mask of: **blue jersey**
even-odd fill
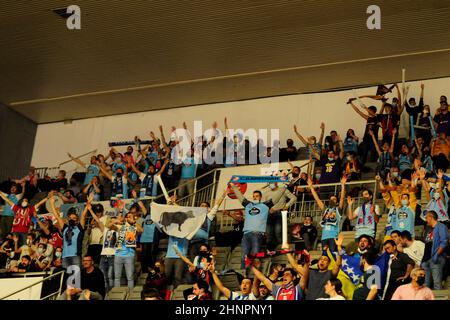
[[[412,169],[413,165],[413,162],[411,156],[409,155],[400,154],[398,160],[398,165],[400,172],[402,172],[407,169]]]
[[[357,155],[358,151],[358,143],[351,137],[346,137],[343,144],[344,144],[344,152],[351,152],[351,151],[356,153]]]
[[[415,217],[415,213],[410,207],[402,206],[396,210],[394,223],[396,223],[392,225],[393,230],[397,230],[401,232],[406,230],[410,232],[413,238],[415,235],[414,225]]]
[[[322,227],[322,240],[331,239],[337,239],[338,237],[340,224],[340,220],[341,216],[339,212],[339,208],[337,207],[333,207],[335,208],[326,208],[322,216],[322,219],[320,224]]]
[[[179,251],[185,256],[187,255],[189,241],[185,238],[180,238],[172,236],[169,236],[168,248],[167,251],[166,258],[180,258],[176,253],[174,249],[173,250],[173,245],[176,245]]]
[[[396,220],[397,216],[396,213],[396,209],[394,203],[392,203],[389,209],[389,211],[387,217],[387,223],[385,227],[385,233],[386,235],[390,235],[393,230],[395,230],[393,226],[396,226]]]
[[[197,164],[196,166],[194,157],[190,157],[192,158],[185,158],[187,159],[183,160],[183,163],[181,171],[181,178],[184,179],[190,179],[195,178],[196,174]]]
[[[439,222],[446,221],[448,221],[448,215],[447,213],[448,205],[449,198],[446,191],[445,190],[443,191],[444,197],[444,202],[440,197],[438,200],[434,199],[435,190],[431,188],[430,193],[431,200],[427,203],[427,204],[421,214],[421,219],[425,220],[426,213],[429,211],[434,211],[437,213]]]
[[[82,244],[84,235],[84,231],[80,224],[73,227],[70,227],[66,224],[63,229],[63,241],[62,254],[62,258],[81,256],[82,252]]]
[[[149,213],[144,219],[142,226],[143,228],[143,233],[141,234],[140,241],[142,243],[152,243],[154,240],[155,228],[155,224],[151,218]]]
[[[13,213],[12,207],[5,203],[3,211],[2,216],[14,217],[15,215],[14,211]],[[21,197],[14,194],[11,194],[7,196],[7,198],[17,205]]]
[[[98,166],[94,164],[92,164],[88,166],[84,182],[84,185],[88,185],[94,176],[99,176],[100,170]]]
[[[269,210],[273,205],[272,199],[268,201],[255,203],[245,200],[241,203],[243,204],[245,211],[245,216],[243,232],[245,233],[254,232],[259,232],[266,233],[267,221],[269,214]]]

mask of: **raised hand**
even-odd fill
[[[320,125],[320,129],[323,130],[325,129],[325,124],[322,122]]]
[[[377,182],[381,181],[381,178],[378,174],[377,176],[376,174],[375,179]]]
[[[421,87],[422,91],[423,90],[425,86],[422,82]]]
[[[354,199],[352,197],[348,196],[347,199],[347,204],[350,206],[352,206],[354,202]]]
[[[347,175],[344,174],[341,179],[341,181],[340,181],[342,185],[346,184],[348,178]]]
[[[393,128],[392,130],[392,134],[395,135],[396,135],[397,131],[397,128]]]
[[[133,191],[131,193],[133,198],[136,199],[137,198],[137,194],[135,190],[131,190]]]
[[[298,131],[297,127],[294,123],[294,132],[297,133]]]
[[[260,260],[258,259],[254,259],[252,263],[253,266],[258,269],[260,268],[262,264]]]
[[[336,238],[335,241],[336,245],[338,248],[339,251],[342,247],[342,246],[344,239],[344,234],[342,233],[340,233],[337,240]]]

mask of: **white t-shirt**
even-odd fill
[[[118,235],[117,231],[109,229],[110,228],[105,227],[103,234],[102,241],[103,249],[102,247],[101,255],[114,256],[116,251],[116,244],[118,236]]]
[[[408,247],[404,247],[403,251],[412,259],[415,261],[415,266],[420,266],[422,258],[423,258],[425,248],[425,244],[421,241],[417,240],[413,240],[412,244]]]
[[[90,240],[90,244],[102,244],[103,233],[99,227],[95,227],[91,229]],[[99,218],[99,220],[105,227],[108,219],[108,216],[103,216]]]

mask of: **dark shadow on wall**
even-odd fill
[[[17,178],[22,177],[26,174],[31,162],[32,155],[37,128],[37,124],[1,103],[0,104],[0,181],[10,178]]]

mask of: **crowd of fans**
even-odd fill
[[[167,190],[178,189],[170,203],[194,193],[194,178],[216,168],[250,164],[250,154],[257,154],[257,162],[261,163],[273,154],[279,154],[279,162],[293,161],[302,157],[292,138],[287,140],[287,147],[281,149],[278,142],[266,147],[261,140],[254,146],[240,134],[231,135],[225,118],[225,134],[219,133],[217,122],[213,124],[211,134],[198,141],[186,136],[192,146],[187,152],[177,146],[183,142],[172,127],[170,138],[166,139],[163,128],[159,126],[160,138],[150,131],[151,144],[143,146],[137,136],[135,146],[128,146],[123,153],[112,147],[107,156],[100,154],[92,156],[88,164],[68,153],[69,158],[86,169],[86,173],[74,173],[69,181],[62,169],[56,178],[38,176],[33,167],[25,178],[3,182],[0,195],[5,203],[0,219],[0,267],[7,272],[62,270],[74,265],[82,268],[80,287],[69,287],[60,294],[60,299],[103,299],[112,287],[121,285],[123,268],[130,291],[135,285],[135,260],[141,261],[142,272],[149,274],[141,296],[146,299],[168,299],[170,292],[182,283],[193,283],[192,288],[185,292],[185,299],[207,300],[212,298],[211,289],[213,285],[227,298],[233,300],[275,299],[279,300],[322,299],[345,300],[338,274],[341,270],[341,255],[350,248],[343,248],[342,223],[343,219],[354,220],[356,254],[360,255],[361,278],[352,299],[434,299],[431,289],[440,290],[449,273],[448,262],[448,205],[450,185],[446,172],[449,166],[450,140],[450,107],[445,96],[441,96],[434,117],[423,99],[424,85],[419,100],[402,96],[397,84],[389,89],[380,85],[376,95],[349,99],[348,103],[367,123],[361,140],[350,128],[342,138],[334,129],[325,137],[325,123],[320,124],[320,136],[303,137],[298,127],[294,125],[294,132],[306,149],[306,155],[314,164],[314,172],[304,172],[291,164],[288,184],[270,183],[267,190],[253,192],[251,199],[246,199],[234,183],[229,185],[244,209],[222,213],[236,220],[236,229],[226,234],[212,234],[210,226],[226,191],[211,209],[207,202],[200,205],[209,209],[204,225],[192,241],[169,236],[167,251],[160,259],[159,239],[164,236],[151,220],[149,210],[140,199],[159,196],[163,191],[157,182],[160,177]],[[303,254],[297,255],[284,247],[290,266],[272,265],[268,275],[261,272],[261,261],[253,255],[280,250],[282,227],[281,211],[288,210],[299,200],[314,200],[322,212],[319,225],[315,225],[311,216],[304,217],[304,223],[291,226],[290,243],[299,243]],[[235,247],[241,243],[243,270],[240,293],[223,286],[215,264],[216,250],[208,245],[211,236],[215,236],[215,245]],[[375,260],[384,251],[390,255],[388,278],[384,287],[368,286],[367,281]],[[133,199],[131,208],[119,207],[120,214],[116,217],[106,216],[102,205],[95,202],[112,198]],[[55,195],[64,203],[86,202],[83,213],[69,212],[66,218],[61,217]],[[376,179],[379,188],[375,195],[372,190],[352,187],[346,182],[361,180],[364,173]],[[406,110],[410,119],[407,137],[399,137],[400,117]],[[382,215],[387,217],[385,236],[381,241],[377,238],[377,223]],[[324,252],[318,261],[310,261],[308,251],[316,249],[316,238]],[[196,161],[223,149],[223,161]],[[334,187],[317,187],[318,183],[340,185],[340,194],[334,194]],[[395,87],[398,95],[389,102],[386,96]],[[385,210],[375,202],[380,193],[384,201]],[[333,268],[327,251],[337,253]],[[45,219],[39,216],[46,212],[47,200],[52,209]],[[381,104],[380,111],[375,105],[365,106],[363,100]],[[424,225],[423,234],[415,234],[417,225]],[[85,237],[88,244],[87,254],[82,255]],[[419,205],[423,192],[426,200],[424,206]],[[377,166],[373,171],[370,166],[374,161]],[[362,200],[360,205],[355,205],[358,197]]]

